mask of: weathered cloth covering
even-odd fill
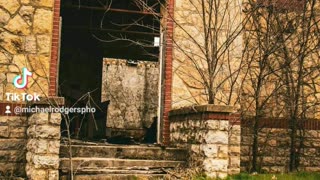
[[[107,135],[111,136],[115,135],[114,131],[122,132],[125,134],[133,136],[143,136],[145,129],[150,127],[157,115],[158,99],[158,93],[159,71],[158,63],[155,62],[139,61],[136,66],[128,64],[126,60],[108,59],[104,59],[102,85],[102,101],[111,101],[108,107],[107,120]],[[138,139],[142,137],[134,137]]]

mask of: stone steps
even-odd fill
[[[184,149],[174,148],[163,148],[154,146],[140,145],[126,145],[104,146],[96,146],[88,145],[90,146],[80,145],[72,145],[72,151],[73,157],[101,157],[108,158],[131,159],[135,159],[158,160],[174,160],[183,161],[187,158],[187,153]],[[69,157],[68,153],[70,149],[65,145],[61,145],[60,152],[60,157]]]
[[[185,164],[186,154],[187,154],[185,150],[176,148],[163,148],[155,146],[139,145],[72,145],[72,151],[73,157],[72,159],[74,172],[76,172],[75,179],[78,180],[86,179],[91,180],[113,179],[117,180],[136,179],[164,179],[167,171],[179,167],[183,167]],[[60,152],[60,165],[61,179],[66,178],[70,170],[70,160],[68,157],[68,147],[65,145],[61,145]]]
[[[105,175],[102,174],[98,175],[76,175],[74,179],[75,180],[144,180],[148,179],[153,180],[159,180],[168,179],[165,174],[147,175],[128,174],[111,174]],[[64,175],[59,178],[62,180],[69,180],[68,176]]]
[[[158,160],[146,160],[128,159],[106,158],[93,158],[89,157],[85,158],[81,157],[77,157],[72,159],[74,169],[77,168],[87,168],[85,167],[92,168],[103,168],[107,167],[114,168],[130,168],[136,167],[137,169],[141,169],[166,168],[173,168],[178,167],[184,165],[184,161],[180,161]],[[69,158],[60,158],[60,165],[61,169],[68,169],[69,165]]]
[[[140,169],[114,169],[110,168],[110,169],[105,168],[105,169],[98,168],[92,169],[79,169],[77,170],[77,174],[84,174],[88,175],[101,174],[129,174],[127,175],[134,174],[142,174],[146,175],[159,174],[165,174],[165,172],[164,170],[159,168],[157,169],[148,169],[142,170],[142,168]],[[62,172],[64,172],[63,170]]]

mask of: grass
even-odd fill
[[[243,173],[236,175],[228,177],[226,180],[320,180],[320,173],[314,173],[298,172],[300,173],[284,174],[261,174],[253,175],[245,173]],[[212,178],[208,178],[204,176],[196,176],[198,177],[194,177],[193,180],[213,180]]]
[[[299,172],[301,173],[285,174],[260,174],[256,175],[244,174],[244,173],[232,176],[227,178],[227,180],[320,180],[320,173],[311,173]],[[275,176],[277,178],[272,178]]]

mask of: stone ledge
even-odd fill
[[[215,105],[210,104],[208,105],[202,105],[183,107],[178,109],[174,109],[169,112],[169,116],[185,115],[189,114],[193,114],[204,113],[204,112],[209,113],[207,112],[216,113],[227,114],[234,113],[236,112],[235,107],[231,106]]]

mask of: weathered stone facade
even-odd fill
[[[0,0],[0,101],[5,99],[4,93],[9,92],[25,92],[25,90],[19,90],[13,87],[12,81],[15,76],[21,73],[22,68],[25,67],[34,74],[28,84],[26,91],[30,93],[36,92],[44,96],[48,94],[48,90],[49,66],[52,30],[53,8],[53,0],[39,0],[35,1],[23,0]]]
[[[215,95],[215,104],[229,105],[234,103],[238,90],[238,83],[235,72],[241,67],[242,41],[242,35],[236,36],[233,35],[240,31],[242,26],[241,15],[241,1],[226,0],[217,2],[220,10],[211,15],[218,18],[211,18],[207,11],[203,16],[202,6],[208,10],[210,6],[208,1],[187,0],[189,1],[176,0],[174,10],[174,21],[175,25],[173,39],[173,63],[172,67],[173,71],[172,78],[172,107],[175,108],[197,104],[208,104],[208,91],[205,87],[206,81],[208,82],[210,77],[214,79],[212,89]],[[212,31],[214,31],[217,42],[211,42],[210,37],[205,37],[204,31],[209,25],[209,20],[212,25]],[[210,74],[209,68],[214,69],[214,67],[209,65],[211,63],[217,63],[214,75]],[[217,53],[215,58],[211,58],[211,55],[214,56],[214,52],[209,52],[215,49],[214,44],[216,47]],[[208,46],[210,50],[206,50],[205,46],[205,42],[210,42]],[[230,95],[231,97],[231,102],[227,102]],[[222,50],[227,46],[229,47],[226,51]],[[225,80],[232,76],[233,80]],[[204,18],[206,22],[204,26]]]
[[[29,126],[27,132],[28,137],[26,158],[27,162],[26,167],[26,173],[28,178],[32,180],[44,179],[45,180],[55,180],[59,179],[59,171],[58,173],[59,165],[59,161],[60,139],[61,134],[60,130],[61,114],[57,113],[50,113],[52,114],[44,113],[38,113],[30,116],[28,120]]]
[[[26,152],[26,137],[27,125],[28,125],[27,121],[27,117],[23,116],[0,116],[0,176],[5,177],[18,176],[22,177],[25,176],[25,166],[26,162],[25,158]]]
[[[230,115],[235,111],[231,106],[224,106],[206,105],[204,106],[197,106],[184,108],[171,111],[170,116],[171,145],[173,146],[187,148],[189,152],[188,164],[190,168],[200,167],[208,176],[213,177],[225,178],[229,174],[235,174],[240,172],[240,127],[238,123],[239,117]]]
[[[288,169],[290,150],[290,131],[286,128],[264,128],[259,132],[258,145],[259,143],[258,158],[258,165],[262,172],[279,173],[286,173]],[[320,172],[320,130],[312,130],[308,129],[304,132],[305,136],[302,142],[303,146],[299,151],[297,148],[298,153],[300,157],[299,167],[299,171],[314,172]],[[251,165],[253,134],[249,127],[241,127],[241,171],[247,172],[251,169]]]
[[[132,136],[138,139],[142,138],[145,132],[143,131],[147,128],[149,128],[154,121],[157,115],[158,99],[158,93],[159,71],[158,63],[142,61],[139,61],[137,65],[128,65],[126,60],[105,59],[103,69],[102,97],[102,101],[111,101],[108,107],[107,120],[107,130],[108,136],[114,136],[119,135]]]
[[[55,180],[59,179],[59,175],[58,171],[59,165],[60,133],[61,114],[57,113],[46,113],[26,114],[24,113],[19,116],[15,115],[7,116],[0,116],[0,179],[5,178],[16,177],[27,178],[31,180],[37,180],[41,179],[50,180]],[[60,98],[52,98],[49,100],[44,100],[37,103],[36,107],[46,107],[63,104],[64,99]],[[12,111],[17,108],[21,109],[30,106],[25,104],[10,104]],[[6,106],[0,105],[0,112],[5,111]]]

